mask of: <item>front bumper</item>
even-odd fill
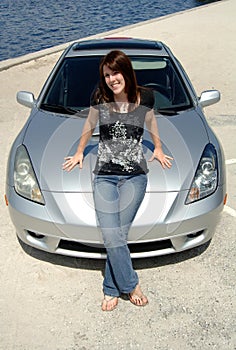
[[[38,249],[51,253],[83,258],[105,259],[106,255],[100,230],[97,227],[97,223],[93,206],[92,193],[57,193],[47,192],[43,193],[47,205],[43,206],[25,199],[16,194],[14,188],[9,186],[7,190],[10,215],[18,236],[24,243]],[[225,192],[223,185],[211,196],[200,201],[187,205],[183,205],[188,191],[164,193],[147,193],[137,215],[129,234],[128,243],[132,258],[144,258],[180,252],[203,244],[209,241],[213,236],[223,208],[223,200]]]

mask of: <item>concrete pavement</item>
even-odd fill
[[[1,79],[0,94],[0,192],[1,198],[0,263],[1,267],[0,282],[0,349],[9,350],[75,350],[104,349],[119,350],[123,349],[198,350],[235,350],[236,342],[235,316],[236,310],[235,287],[235,229],[236,197],[235,193],[236,155],[236,101],[234,95],[236,88],[236,42],[235,38],[236,30],[235,18],[236,4],[235,0],[225,0],[206,6],[126,27],[96,36],[129,36],[161,40],[168,44],[184,66],[199,94],[203,90],[214,88],[219,89],[222,94],[221,102],[205,109],[210,124],[222,142],[226,157],[229,200],[210,246],[175,255],[134,261],[134,265],[138,272],[144,289],[150,300],[149,306],[142,308],[135,307],[125,300],[121,300],[117,309],[111,313],[101,313],[100,308],[102,275],[104,262],[55,256],[20,246],[17,240],[3,200],[6,164],[10,146],[29,114],[29,110],[16,103],[15,96],[18,90],[32,91],[37,97],[42,85],[59,56],[67,44],[12,60],[0,62],[0,75]]]

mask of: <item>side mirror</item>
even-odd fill
[[[27,107],[32,108],[34,107],[36,101],[33,94],[30,92],[23,91],[19,91],[17,94],[16,98],[18,103],[22,105]]]
[[[220,98],[220,92],[217,90],[210,90],[202,92],[202,93],[199,100],[199,105],[200,103],[201,107],[206,107],[216,103],[219,102]]]

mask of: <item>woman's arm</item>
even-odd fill
[[[173,158],[164,154],[162,148],[161,141],[159,136],[157,124],[155,116],[153,110],[152,110],[148,112],[147,113],[145,119],[146,124],[149,132],[152,138],[154,145],[154,149],[153,154],[149,161],[154,161],[152,160],[157,159],[161,164],[163,168],[170,168],[172,165],[171,160],[173,160]]]
[[[83,157],[84,159],[83,153],[87,143],[91,137],[96,126],[98,120],[99,112],[98,110],[90,106],[90,110],[87,118],[84,125],[80,139],[80,140],[76,153],[72,156],[65,157],[65,161],[62,166],[63,166],[63,170],[70,171],[78,164],[79,164],[79,168],[82,169],[83,165]]]

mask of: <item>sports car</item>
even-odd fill
[[[84,123],[90,107],[90,98],[99,81],[99,64],[103,56],[113,49],[122,50],[129,56],[136,74],[138,84],[153,90],[155,98],[154,110],[164,153],[174,158],[171,169],[163,169],[158,161],[149,162],[148,184],[145,196],[129,233],[128,244],[132,258],[149,257],[179,252],[202,245],[212,239],[226,199],[226,183],[224,153],[216,136],[208,124],[203,112],[204,108],[220,101],[220,92],[216,90],[206,90],[198,96],[181,64],[169,48],[163,42],[130,38],[105,38],[74,42],[64,51],[50,74],[37,99],[31,92],[21,91],[17,93],[17,102],[31,109],[29,117],[13,144],[9,156],[6,180],[6,201],[8,205],[10,216],[20,240],[28,245],[46,252],[76,257],[102,259],[106,257],[106,253],[94,210],[93,197],[93,180],[99,136],[99,126],[97,126],[85,150],[83,168],[76,167],[72,172],[63,172],[62,165],[65,157],[75,153]],[[153,146],[149,133],[144,129],[143,140],[143,151],[147,160],[151,158]]]

